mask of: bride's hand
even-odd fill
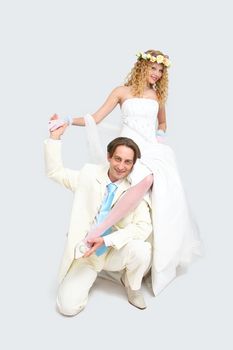
[[[159,144],[160,143],[166,143],[166,133],[161,129],[160,129],[156,131],[156,138]]]
[[[50,119],[50,120],[54,120],[59,119],[59,116],[55,113]]]
[[[59,118],[60,117],[56,114],[54,114],[50,119],[48,123],[48,128],[50,132],[52,132],[59,128],[60,127],[64,126],[66,123],[66,121]]]

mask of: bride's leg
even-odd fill
[[[153,176],[154,175],[150,174],[137,184],[129,189],[125,194],[115,205],[109,213],[105,220],[96,227],[90,231],[85,240],[99,236],[109,228],[115,224],[128,214],[128,213],[136,208],[146,193],[150,188],[153,183]]]

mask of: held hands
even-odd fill
[[[93,254],[96,250],[104,244],[104,240],[103,237],[95,237],[97,238],[90,239],[89,238],[87,242],[91,245],[91,248],[85,253],[83,257],[88,257]]]
[[[50,118],[49,123],[50,137],[55,140],[59,140],[61,136],[64,132],[68,125],[68,123],[60,119],[59,119],[57,114],[55,114]]]
[[[50,131],[54,131],[65,124],[70,125],[72,125],[73,121],[73,118],[69,116],[67,116],[64,118],[63,119],[59,118],[57,114],[54,114],[50,119],[48,125],[48,130]]]

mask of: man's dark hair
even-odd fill
[[[137,158],[141,158],[141,154],[140,150],[138,146],[132,139],[125,137],[120,137],[116,138],[109,143],[107,147],[107,151],[110,158],[112,158],[113,155],[117,147],[122,145],[128,147],[132,149],[134,153],[133,163],[135,164]]]

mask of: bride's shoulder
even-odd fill
[[[112,91],[114,91],[120,95],[123,95],[129,92],[130,92],[130,88],[127,86],[118,86]]]
[[[113,91],[115,95],[117,95],[119,101],[122,101],[127,98],[128,95],[130,95],[130,87],[126,86],[120,86],[116,87]]]

